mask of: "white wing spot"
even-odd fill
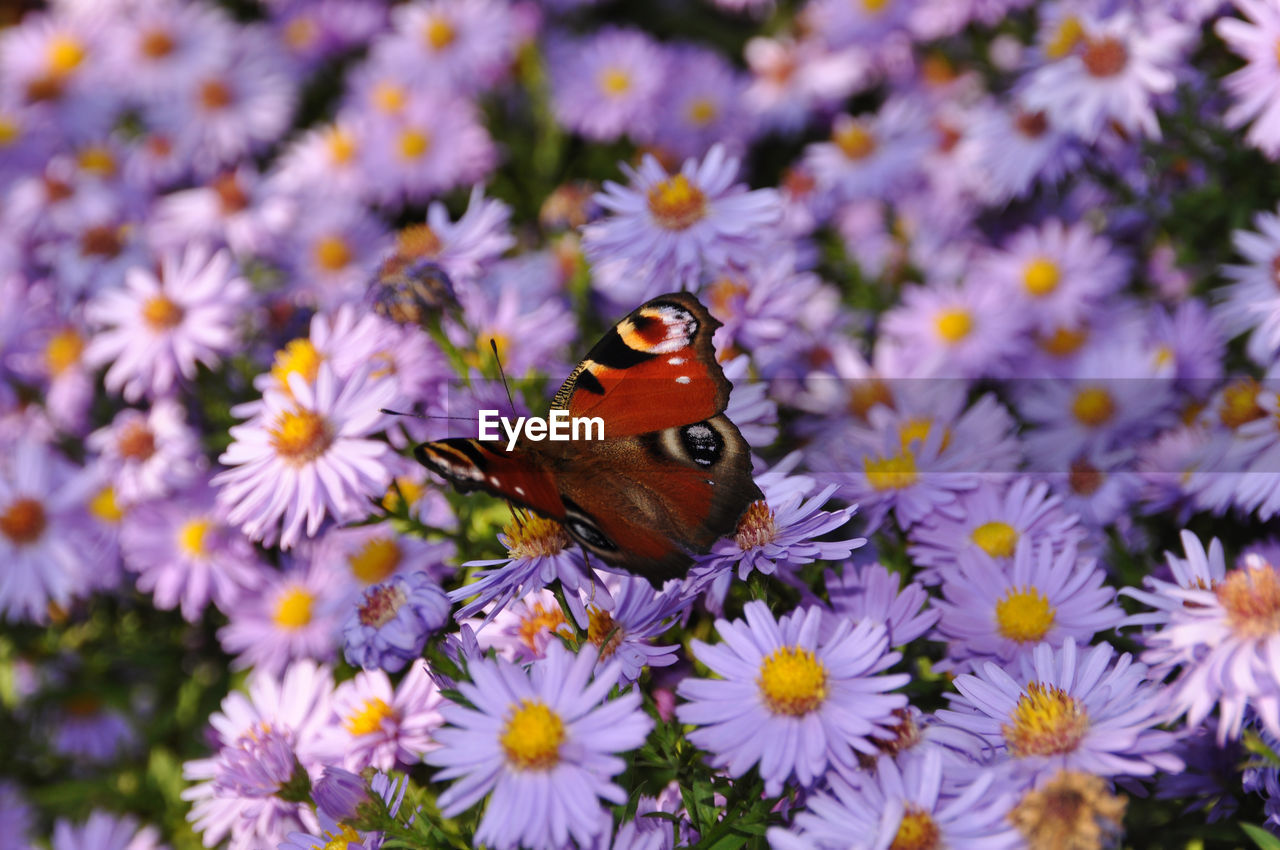
[[[492,485],[497,486],[499,485],[499,480],[497,476],[489,475],[489,481]]]
[[[681,357],[673,357],[668,360],[668,364],[677,366],[682,365],[685,361],[685,359]]]
[[[513,488],[515,492],[520,495],[525,495],[525,491],[521,486],[517,486]]]
[[[687,384],[691,383],[691,378],[688,376],[680,376],[675,379],[677,383],[683,384]]]

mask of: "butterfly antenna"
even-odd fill
[[[500,357],[495,337],[490,337],[489,341],[504,389],[509,402],[514,412],[516,406],[510,389]]]
[[[436,415],[432,415],[416,412],[407,412],[397,411],[385,408],[379,408],[380,412],[387,415],[400,416],[406,416],[425,420],[432,419],[440,419],[466,421],[473,421],[470,417]]]

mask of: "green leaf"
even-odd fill
[[[1247,836],[1252,839],[1261,850],[1280,850],[1280,838],[1259,826],[1247,823],[1241,823],[1240,826]]]

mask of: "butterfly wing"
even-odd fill
[[[415,458],[425,466],[448,480],[461,492],[483,490],[558,521],[564,522],[565,508],[550,470],[537,454],[519,448],[508,452],[500,443],[464,438],[455,438],[419,444],[415,449]]]
[[[571,417],[601,417],[607,439],[653,432],[709,419],[727,408],[731,387],[715,357],[711,336],[720,324],[692,294],[682,292],[660,296],[649,301],[620,321],[594,346],[557,392],[551,408],[567,410]]]

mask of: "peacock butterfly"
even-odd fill
[[[673,293],[649,300],[615,325],[590,351],[553,397],[552,410],[566,410],[571,418],[596,416],[603,420],[603,439],[536,443],[522,436],[509,451],[499,442],[457,438],[419,444],[414,455],[423,465],[452,482],[459,491],[484,490],[561,523],[572,538],[605,563],[649,579],[653,584],[686,574],[695,554],[706,553],[717,539],[732,532],[751,502],[764,498],[752,478],[749,447],[736,426],[724,414],[732,387],[715,358],[711,335],[720,324],[690,293]]]

